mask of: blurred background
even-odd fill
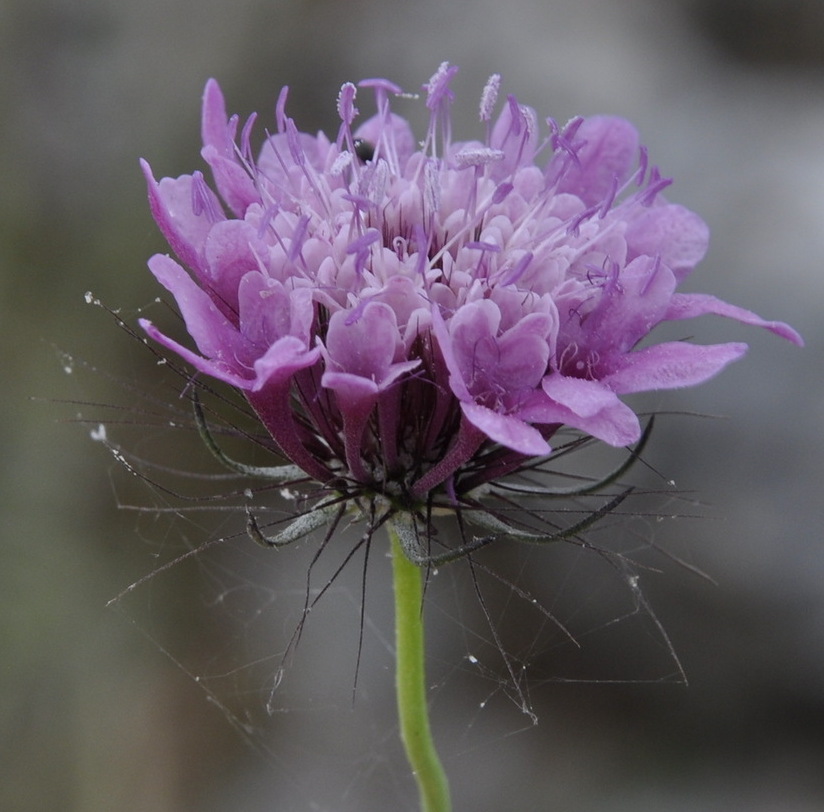
[[[311,615],[300,645],[279,669],[302,608],[315,541],[277,552],[258,549],[239,533],[244,517],[220,496],[244,486],[233,480],[188,478],[142,465],[156,483],[198,499],[181,500],[132,476],[90,435],[99,420],[113,441],[150,462],[193,473],[217,474],[195,438],[177,396],[183,384],[83,294],[90,290],[128,323],[163,307],[144,260],[165,248],[148,213],[137,157],[148,158],[158,177],[201,169],[198,102],[207,77],[219,78],[232,112],[260,111],[260,126],[271,124],[278,90],[290,84],[289,110],[303,130],[336,130],[335,98],[341,82],[378,75],[415,91],[444,59],[458,65],[455,133],[462,139],[477,136],[477,100],[489,73],[501,72],[505,90],[556,120],[602,112],[623,115],[636,122],[655,162],[677,180],[668,197],[700,212],[712,227],[712,250],[688,284],[798,327],[808,343],[804,350],[740,325],[705,319],[693,327],[700,342],[747,340],[751,354],[708,386],[649,400],[650,408],[712,413],[716,419],[674,417],[660,421],[637,481],[663,494],[642,504],[635,520],[614,517],[592,537],[606,548],[643,555],[640,600],[609,561],[576,548],[496,551],[488,563],[505,581],[479,576],[513,673],[497,651],[465,566],[449,567],[432,580],[427,607],[434,724],[459,809],[809,812],[824,808],[824,564],[821,486],[824,471],[824,327],[824,6],[815,0],[421,0],[233,0],[0,0],[0,325],[3,331],[0,448],[0,808],[11,810],[206,812],[415,810],[417,796],[398,745],[392,690],[391,607],[387,563],[378,545],[369,562],[362,654],[356,680],[362,558],[347,567]],[[528,590],[580,636],[576,649],[509,585]],[[646,557],[650,541],[711,576],[714,583],[663,557]],[[313,589],[323,585],[340,560],[333,555],[313,572]]]

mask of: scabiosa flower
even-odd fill
[[[385,523],[392,539],[397,639],[397,684],[401,731],[426,811],[447,812],[450,803],[445,777],[431,742],[426,711],[419,564],[436,564],[472,552],[502,534],[541,542],[577,533],[618,504],[621,494],[574,526],[542,535],[507,522],[485,503],[496,482],[550,454],[555,435],[565,426],[617,448],[645,439],[638,418],[621,395],[700,384],[746,353],[742,342],[704,346],[686,341],[646,342],[656,325],[713,313],[767,329],[799,345],[802,340],[793,329],[712,297],[676,290],[706,253],[709,231],[700,217],[662,196],[671,182],[650,164],[633,125],[616,117],[574,118],[562,127],[508,96],[497,114],[500,77],[492,76],[480,97],[480,140],[453,141],[450,114],[454,67],[443,63],[422,90],[430,122],[421,142],[391,104],[410,95],[386,79],[365,80],[358,87],[374,94],[377,113],[359,124],[355,84],[343,84],[336,107],[341,124],[335,136],[303,134],[286,112],[286,88],[276,103],[276,128],[256,155],[250,145],[254,118],[228,117],[218,83],[208,81],[203,103],[203,158],[211,169],[217,194],[199,172],[157,181],[144,161],[152,213],[178,259],[156,254],[148,264],[154,276],[175,298],[196,351],[141,320],[147,335],[204,374],[241,390],[266,430],[274,450],[291,464],[276,468],[254,468],[229,460],[216,444],[195,404],[204,439],[219,458],[242,473],[283,481],[312,480],[320,485],[318,504],[271,538],[263,535],[250,512],[249,533],[263,544],[282,545],[328,523],[327,541],[347,507],[367,520],[367,538]],[[432,516],[444,510],[463,512],[488,532],[457,547],[442,543],[433,553]]]
[[[633,125],[616,117],[575,118],[562,127],[548,118],[543,129],[535,112],[509,95],[495,118],[500,77],[490,78],[480,103],[482,141],[452,141],[450,113],[454,67],[444,63],[424,87],[429,126],[421,143],[390,104],[402,89],[382,78],[360,82],[376,96],[377,114],[357,126],[356,86],[346,83],[338,95],[339,130],[334,138],[303,133],[286,113],[286,88],[275,109],[277,130],[254,156],[250,136],[254,115],[240,129],[237,115],[228,119],[217,82],[207,83],[203,108],[203,158],[210,165],[219,197],[199,172],[157,182],[144,161],[152,213],[179,260],[156,254],[148,265],[160,283],[174,295],[198,352],[182,345],[143,320],[145,332],[199,371],[242,390],[281,453],[310,477],[345,493],[383,496],[385,510],[410,510],[441,493],[453,502],[484,483],[550,451],[552,436],[566,425],[614,446],[633,444],[641,435],[639,420],[620,395],[700,384],[743,355],[747,346],[738,342],[704,346],[681,340],[637,347],[659,323],[713,313],[767,329],[798,344],[802,340],[791,328],[704,294],[679,293],[676,288],[706,253],[709,229],[696,214],[662,197],[670,181],[649,165]]]

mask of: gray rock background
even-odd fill
[[[413,90],[445,59],[459,65],[456,133],[474,133],[477,97],[489,73],[502,72],[506,90],[560,121],[574,114],[618,113],[636,122],[655,162],[677,180],[670,197],[700,212],[713,229],[712,251],[689,284],[795,325],[808,341],[804,351],[737,325],[705,320],[693,327],[700,340],[749,340],[750,356],[705,387],[650,400],[649,407],[724,415],[720,419],[668,418],[660,424],[647,459],[662,476],[640,474],[641,481],[666,493],[638,510],[698,515],[673,521],[615,519],[593,538],[611,549],[629,550],[651,539],[713,576],[715,586],[674,565],[641,573],[641,584],[689,677],[689,688],[672,682],[673,665],[653,623],[639,614],[599,629],[632,607],[631,595],[596,557],[573,549],[501,551],[492,562],[584,635],[576,651],[505,587],[483,582],[506,650],[528,664],[526,687],[540,723],[520,713],[464,568],[446,569],[431,584],[428,619],[435,726],[459,809],[806,812],[824,807],[824,553],[822,539],[824,214],[824,8],[813,0],[581,0],[447,1],[217,0],[6,0],[0,4],[0,320],[3,374],[0,478],[0,807],[15,810],[287,811],[416,809],[415,793],[397,744],[391,680],[391,605],[383,550],[371,551],[363,656],[353,703],[361,565],[350,566],[318,606],[267,713],[269,690],[301,609],[312,544],[271,554],[241,538],[209,547],[141,584],[107,609],[122,589],[206,541],[239,532],[239,512],[135,512],[116,505],[181,505],[129,476],[89,434],[98,419],[129,451],[186,471],[215,472],[190,432],[170,427],[180,385],[104,312],[83,302],[88,289],[133,325],[140,311],[161,308],[144,260],[163,245],[148,214],[137,157],[149,157],[159,177],[199,167],[199,98],[207,76],[219,77],[232,109],[270,121],[277,90],[291,85],[290,110],[304,129],[336,128],[334,101],[341,81],[381,74]],[[202,485],[156,470],[152,477],[194,495]],[[312,582],[318,588],[335,567],[324,559]],[[238,484],[203,482],[212,495]]]

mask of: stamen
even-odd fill
[[[286,119],[285,110],[286,102],[288,95],[289,86],[284,86],[280,91],[276,105],[276,121],[279,134],[284,132]]]
[[[427,91],[426,106],[433,111],[440,107],[446,102],[451,102],[454,98],[454,94],[449,88],[449,83],[454,75],[458,72],[458,66],[450,66],[448,62],[443,62],[427,83],[422,88]]]
[[[289,261],[294,264],[302,249],[306,236],[307,230],[310,220],[309,215],[304,215],[300,217],[292,235],[288,256]]]
[[[647,188],[638,194],[638,200],[642,206],[650,206],[661,191],[671,185],[674,181],[670,178],[665,178],[661,177],[658,167],[652,167],[650,171],[650,176]]]
[[[431,160],[426,162],[424,169],[424,189],[423,200],[424,222],[431,227],[432,221],[440,205],[440,186],[438,180],[438,168],[436,162]]]
[[[298,131],[293,119],[289,118],[286,121],[286,128],[287,142],[290,152],[295,163],[302,168],[306,165],[305,153],[300,142]]]
[[[480,121],[489,123],[497,100],[501,78],[500,74],[493,74],[489,79],[482,93],[480,105]]]
[[[370,228],[359,238],[347,246],[346,253],[350,255],[355,255],[355,268],[358,275],[362,275],[366,267],[367,261],[370,255],[370,246],[382,239],[378,229]]]
[[[257,113],[252,113],[247,120],[242,130],[241,137],[241,157],[246,164],[248,169],[254,170],[255,163],[251,146],[251,133],[253,126],[257,119]]]
[[[343,84],[339,93],[337,105],[338,114],[345,125],[350,127],[355,117],[359,114],[359,110],[354,106],[354,101],[357,93],[357,89],[354,84],[348,82]]]
[[[436,141],[439,116],[441,121],[442,133],[442,154],[447,155],[451,139],[451,119],[448,112],[449,105],[454,98],[454,94],[449,87],[449,83],[458,70],[457,66],[450,66],[448,62],[443,62],[428,82],[422,86],[427,92],[426,106],[431,112],[430,120],[426,140],[423,147],[423,152],[431,151],[432,157],[437,157]]]
[[[639,149],[639,167],[637,171],[637,178],[636,183],[639,187],[643,185],[646,172],[648,165],[648,150],[645,146],[641,145]]]
[[[329,170],[330,175],[336,177],[340,176],[343,172],[352,162],[352,153],[348,151],[342,151],[336,158]]]
[[[501,284],[505,286],[513,284],[519,280],[526,270],[535,255],[531,252],[526,252],[511,269],[511,273],[507,277],[502,280]]]
[[[608,192],[602,203],[598,213],[599,218],[603,219],[607,214],[611,208],[615,200],[618,190],[618,178],[616,174],[612,179],[612,183]]]
[[[578,237],[579,233],[580,226],[584,221],[589,219],[598,212],[600,207],[596,205],[588,207],[570,219],[566,229],[567,234]]]
[[[204,214],[210,222],[215,223],[223,219],[223,213],[220,209],[203,176],[202,172],[196,170],[192,176],[191,195],[192,199],[191,202],[193,214],[198,217]]]
[[[495,161],[504,159],[504,153],[502,150],[485,147],[481,148],[466,148],[455,154],[452,159],[454,166],[458,169],[463,169],[472,166],[485,166]]]

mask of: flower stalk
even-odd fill
[[[408,559],[404,552],[397,534],[391,524],[388,523],[392,552],[395,611],[396,645],[396,690],[401,738],[420,793],[422,812],[449,812],[452,808],[446,775],[435,747],[430,728],[426,693],[425,654],[422,602],[423,596],[423,570]]]

